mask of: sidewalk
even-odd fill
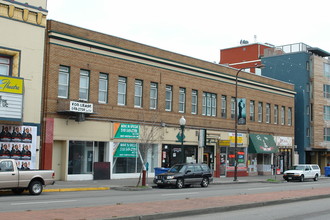
[[[68,191],[72,191],[95,190],[102,190],[117,189],[121,187],[129,187],[136,186],[138,182],[138,178],[130,178],[128,179],[122,179],[100,180],[76,181],[56,181],[54,185],[52,185],[45,187],[44,192]],[[231,184],[246,183],[265,182],[269,179],[275,179],[275,177],[277,181],[283,181],[282,175],[274,175],[270,176],[255,176],[237,177],[237,182],[233,181],[234,177],[226,177],[214,178],[210,184]],[[151,187],[156,186],[153,183],[153,178],[149,178],[147,181],[148,186]],[[322,176],[319,180],[328,179],[330,180],[330,178]],[[141,181],[140,184],[141,187]]]
[[[51,219],[80,220],[78,219],[92,220],[110,219],[123,220],[168,219],[176,217],[203,214],[219,212],[239,210],[247,208],[260,207],[268,205],[283,204],[293,202],[330,197],[330,187],[323,188],[316,188],[308,190],[291,190],[276,192],[272,192],[223,196],[218,196],[203,198],[186,198],[181,200],[161,201],[134,203],[119,203],[115,205],[107,205],[97,204],[93,207],[72,208],[68,208],[45,210],[31,210],[23,212],[1,212],[2,219],[38,220]],[[67,181],[69,182],[58,181],[55,185],[46,188],[61,189],[88,189],[92,186],[95,187],[104,187],[110,189],[113,187],[128,186],[133,186],[137,184],[137,179],[123,179],[119,180],[76,181]],[[238,177],[238,181],[234,183],[233,178],[227,178],[223,177],[215,179],[213,184],[230,184],[256,182],[262,182],[268,179],[274,179],[274,176],[259,176],[257,177]],[[330,181],[330,178],[322,177],[319,181]]]

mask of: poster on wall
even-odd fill
[[[22,169],[36,169],[36,146],[37,126],[27,126],[5,125],[0,125],[1,132],[0,133],[0,159],[15,159],[19,168]]]
[[[239,126],[240,125],[245,125],[246,123],[246,99],[244,98],[237,98],[237,105],[238,113],[237,118]]]

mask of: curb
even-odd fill
[[[277,200],[262,202],[250,203],[238,205],[218,207],[202,209],[188,210],[181,211],[175,212],[163,213],[149,214],[151,215],[130,216],[124,217],[110,218],[108,219],[121,220],[145,220],[162,219],[166,219],[191,216],[197,215],[217,213],[224,212],[233,211],[237,210],[253,208],[267,206],[283,204],[295,202],[313,200],[326,198],[330,198],[330,194],[326,194],[324,195],[320,195],[305,197],[287,199]]]
[[[62,192],[79,191],[90,191],[105,190],[109,190],[112,188],[108,187],[89,187],[85,188],[68,188],[52,189],[44,189],[43,192]]]

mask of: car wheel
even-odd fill
[[[32,181],[29,185],[29,193],[32,195],[37,195],[41,194],[42,190],[43,190],[43,186],[41,182],[39,181]]]
[[[318,181],[318,174],[316,174],[314,178],[314,181]]]
[[[300,182],[303,182],[304,180],[304,175],[301,175],[300,178]]]
[[[201,183],[202,188],[203,187],[207,187],[209,184],[209,179],[206,177],[204,177]]]
[[[180,189],[183,188],[184,184],[184,183],[183,179],[177,179],[176,186],[176,188]]]
[[[12,189],[12,191],[13,193],[18,195],[23,193],[24,189],[25,188],[16,188]]]

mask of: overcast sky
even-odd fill
[[[220,0],[111,0],[47,0],[47,8],[49,13],[47,18],[141,43],[174,52],[212,62],[220,62],[220,49],[239,46],[242,39],[250,42],[269,43],[277,46],[301,42],[314,47],[318,47],[330,53],[330,28],[329,7],[330,3],[326,0],[316,0],[312,1],[302,0],[234,0],[228,1]]]

